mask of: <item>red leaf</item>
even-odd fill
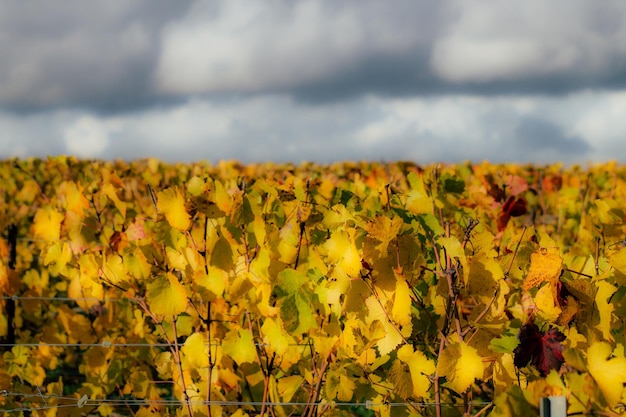
[[[505,212],[501,212],[498,217],[498,222],[497,220],[498,226],[498,230],[499,232],[503,231],[506,227],[510,219],[510,215],[509,214]]]
[[[558,370],[564,362],[562,352],[564,348],[561,342],[565,339],[565,335],[555,328],[551,328],[545,333],[541,332],[537,326],[532,321],[523,326],[518,337],[520,342],[514,351],[514,365],[519,368],[527,366],[530,363],[538,369],[541,375],[545,377],[552,369]]]
[[[502,207],[502,211],[508,213],[512,217],[517,217],[527,213],[527,203],[525,199],[521,196],[517,197],[509,196],[505,202]]]
[[[521,196],[516,197],[514,196],[509,196],[502,206],[501,210],[498,217],[498,231],[501,231],[505,229],[511,217],[517,217],[527,213],[527,204],[525,199]]]
[[[508,178],[507,183],[507,187],[508,193],[514,196],[518,195],[525,191],[529,188],[526,180],[519,176],[513,175]]]

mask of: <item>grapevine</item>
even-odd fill
[[[5,413],[67,416],[90,415],[290,416],[354,415],[367,416],[504,416],[537,414],[541,397],[565,395],[570,415],[618,415],[626,412],[624,329],[626,282],[626,168],[614,164],[580,167],[471,164],[420,166],[410,163],[267,164],[203,163],[170,165],[153,159],[128,162],[55,158],[0,161],[0,203],[2,207],[0,250],[0,407]]]

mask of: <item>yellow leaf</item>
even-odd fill
[[[321,357],[325,358],[329,356],[336,348],[338,343],[339,337],[337,336],[332,336],[328,337],[324,336],[317,336],[313,339],[313,343],[315,351]]]
[[[395,293],[391,315],[397,324],[401,326],[407,325],[411,323],[411,308],[412,302],[409,287],[405,279],[401,275],[397,275],[397,280]]]
[[[170,247],[166,247],[166,254],[169,266],[173,269],[177,269],[183,272],[187,266],[187,260],[184,254],[179,251],[175,249]]]
[[[277,247],[278,252],[280,255],[280,261],[289,264],[294,263],[298,254],[298,241],[299,243],[300,230],[297,223],[294,219],[287,222],[279,231],[279,239]]]
[[[406,207],[412,214],[427,214],[433,212],[433,201],[427,194],[424,185],[422,175],[419,176],[413,172],[412,172],[407,175],[407,179],[409,182],[411,188],[407,195]]]
[[[89,202],[86,198],[82,188],[73,182],[64,181],[59,186],[57,190],[57,194],[62,203],[64,208],[68,211],[76,214],[80,217],[82,217],[85,209],[89,208]]]
[[[344,275],[350,277],[357,277],[361,269],[361,256],[353,240],[354,229],[350,229],[351,233],[341,230],[337,230],[332,233],[330,238],[324,244],[328,254],[328,258],[331,263],[336,265],[335,269],[340,275]]]
[[[486,305],[490,303],[499,286],[499,282],[504,278],[504,274],[498,261],[484,252],[479,252],[469,260],[469,281],[468,279],[469,292],[472,296],[477,297],[480,301]]]
[[[283,402],[290,402],[294,394],[299,390],[301,386],[304,381],[303,377],[299,375],[293,375],[280,378],[277,382],[277,389],[280,396]]]
[[[386,255],[388,246],[391,241],[396,238],[399,231],[404,222],[398,215],[392,218],[380,215],[381,216],[377,216],[365,225],[365,229],[371,237],[381,242],[376,248],[382,256]]]
[[[210,266],[208,275],[203,272],[195,276],[197,285],[208,292],[208,294],[204,293],[206,301],[214,301],[217,299],[222,297],[225,289],[226,284],[228,281],[228,274],[220,268]]]
[[[105,257],[103,261],[103,278],[107,281],[119,286],[124,284],[129,281],[128,269],[124,263],[122,257],[116,254],[112,254],[112,255]]]
[[[43,264],[47,266],[52,265],[54,266],[53,270],[60,273],[71,260],[73,255],[72,254],[70,246],[67,242],[63,242],[57,241],[50,246],[45,256]]]
[[[81,285],[84,287],[89,287],[96,283],[100,284],[99,277],[99,271],[100,267],[93,253],[91,253],[81,255],[78,261],[79,268],[80,274]]]
[[[446,255],[453,259],[458,259],[462,265],[464,271],[468,271],[469,269],[467,265],[467,259],[462,245],[458,238],[454,236],[449,237],[440,237],[437,241],[445,250]],[[462,278],[464,283],[467,284],[467,272]]]
[[[123,257],[123,261],[127,268],[129,274],[135,278],[140,281],[149,278],[151,270],[151,266],[143,252],[139,249],[137,249],[132,252],[126,253]]]
[[[266,318],[261,329],[263,336],[263,341],[266,345],[266,349],[272,354],[274,353],[281,356],[285,354],[289,348],[289,340],[280,323],[275,321],[271,318]]]
[[[353,380],[354,379],[344,374],[339,375],[339,388],[337,394],[337,400],[340,401],[346,402],[351,400],[353,396],[356,385]]]
[[[481,356],[477,353],[476,349],[468,345],[462,341],[456,341],[445,348],[439,359],[438,366],[439,375],[446,377],[448,385],[451,389],[460,394],[466,391],[476,379],[483,379],[484,368]]]
[[[498,395],[506,390],[517,382],[516,373],[516,369],[514,365],[514,358],[513,354],[508,353],[504,353],[498,356],[493,366],[493,381],[495,394]]]
[[[256,215],[253,222],[253,228],[255,237],[258,244],[262,246],[264,245],[266,237],[266,224],[262,217]]]
[[[164,275],[159,275],[151,282],[147,283],[147,288],[148,292],[147,297],[148,305],[152,313],[158,315],[162,315],[166,317],[177,315],[185,311],[187,307],[187,294],[185,288],[171,272]]]
[[[372,334],[370,340],[376,340],[376,346],[378,349],[380,356],[384,356],[396,348],[401,343],[404,341],[403,334],[401,334],[399,329],[392,324],[387,317],[384,310],[374,296],[370,296],[365,301],[367,307],[368,315],[365,322],[371,326],[377,321],[380,323],[380,332],[376,332],[377,334]],[[403,331],[406,330],[410,332],[411,326],[408,325],[404,327]],[[409,332],[409,335],[405,335],[405,337],[411,336]]]
[[[181,231],[189,229],[190,223],[190,217],[185,208],[185,204],[184,199],[178,188],[174,187],[158,192],[157,209],[165,215],[166,219],[171,226]]]
[[[534,298],[535,303],[541,317],[546,320],[550,322],[554,322],[561,315],[562,309],[558,305],[553,295],[552,290],[550,285],[543,285],[537,292]]]
[[[121,214],[124,219],[126,216],[126,203],[120,200],[117,194],[115,187],[112,183],[106,183],[103,187],[103,191],[106,196],[113,202],[115,206]]]
[[[89,286],[82,286],[82,277],[80,273],[75,273],[68,287],[68,296],[76,299],[76,303],[84,310],[88,310],[94,306],[99,305],[97,298],[103,298],[103,290],[102,285],[97,284],[93,281],[89,281]]]
[[[596,382],[610,407],[615,406],[620,400],[624,391],[624,385],[626,382],[626,360],[622,351],[620,356],[610,358],[613,354],[611,345],[606,342],[595,342],[589,346],[587,353],[587,359],[589,372]]]
[[[611,333],[611,325],[612,317],[615,307],[612,303],[607,300],[617,291],[616,287],[605,281],[596,281],[597,291],[595,298],[595,302],[597,306],[599,315],[599,324],[597,324],[597,328],[601,331],[605,340],[613,341],[613,337]]]
[[[166,351],[164,352],[158,353],[154,359],[154,366],[158,373],[161,378],[168,379],[172,378],[172,374],[174,363],[171,352]]]
[[[181,349],[182,353],[182,359],[183,369],[194,369],[199,370],[208,368],[209,364],[208,358],[209,348],[205,335],[201,333],[194,333],[186,339],[184,344]]]
[[[626,246],[617,252],[613,253],[609,258],[610,265],[617,270],[626,276]]]
[[[188,182],[187,185],[187,189],[189,193],[195,197],[199,196],[206,191],[206,184],[204,180],[197,176],[193,176]]]
[[[234,209],[235,204],[232,197],[228,193],[221,182],[215,179],[214,183],[215,187],[214,192],[214,196],[215,202],[218,208],[227,215],[231,215]]]
[[[560,275],[563,261],[556,248],[540,248],[539,250],[531,254],[530,260],[531,264],[523,285],[523,289],[527,291],[535,287],[537,287],[544,282],[548,282],[552,285],[555,285]]]
[[[61,223],[63,219],[63,215],[50,207],[46,206],[47,207],[38,209],[34,218],[33,230],[35,237],[49,242],[52,241],[56,241],[60,240]]]
[[[256,361],[256,349],[254,344],[252,335],[248,329],[231,329],[222,342],[222,352],[230,357],[239,365],[246,363],[250,363]]]
[[[432,359],[428,359],[420,350],[414,351],[413,350],[412,346],[406,344],[397,350],[397,358],[408,365],[411,376],[413,388],[413,395],[420,398],[429,397],[429,389],[431,385],[429,377],[431,375],[435,372],[436,367]]]

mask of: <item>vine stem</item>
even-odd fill
[[[191,407],[189,396],[187,390],[185,379],[183,371],[181,358],[176,327],[176,317],[172,315],[172,327],[174,335],[173,336],[173,352],[175,356],[174,358],[179,370],[181,377],[181,385],[183,390],[188,416],[193,417],[194,413]]]
[[[269,394],[269,377],[270,369],[264,369],[259,352],[260,347],[256,346],[255,351],[257,362],[263,374],[264,378],[264,387],[262,400],[262,404],[259,416],[264,416],[266,412],[267,405],[267,401]],[[248,326],[251,333],[254,334],[252,325],[252,321],[250,315],[248,311],[246,311],[246,317],[248,322]]]
[[[527,226],[524,226],[519,241],[518,241],[514,252],[504,277],[508,277],[511,270],[516,257],[525,233],[527,229]]]
[[[207,405],[207,416],[212,417],[211,406],[212,376],[214,364],[213,361],[211,349],[212,348],[211,343],[211,302],[208,302],[207,311],[207,316],[208,320],[207,327],[208,356],[209,367],[208,372],[207,397],[208,402]]]
[[[440,392],[439,377],[439,371],[438,366],[435,371],[434,380],[435,390],[435,394],[436,416],[438,417],[442,416]],[[442,335],[439,348],[438,357],[441,357],[443,350],[445,346],[446,339],[444,335]]]
[[[310,407],[304,415],[308,417],[313,417],[314,413],[317,408],[317,404],[320,395],[322,382],[323,382],[323,378],[330,363],[329,359],[332,353],[332,348],[327,357],[322,364],[316,383],[315,387],[312,393],[313,395],[310,402]]]
[[[194,413],[190,403],[183,372],[178,342],[177,341],[176,320],[175,316],[172,316],[172,326],[174,334],[174,340],[172,341],[167,338],[167,333],[163,325],[162,321],[158,319],[154,313],[149,309],[144,299],[139,297],[135,298],[137,303],[144,312],[150,316],[153,321],[160,329],[167,343],[177,365],[181,376],[181,386],[185,400],[188,416],[193,417]]]

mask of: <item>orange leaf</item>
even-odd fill
[[[544,282],[548,282],[554,286],[560,275],[563,261],[556,248],[541,248],[532,254],[531,255],[530,260],[531,264],[525,280],[523,284],[523,289],[527,291],[540,285]]]

